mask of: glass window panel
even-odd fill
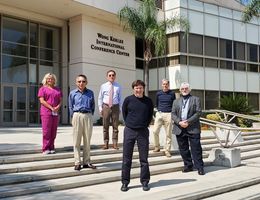
[[[157,68],[157,60],[159,59],[152,59],[149,64],[149,68]]]
[[[245,44],[241,42],[238,42],[234,41],[234,59],[245,60]]]
[[[19,122],[26,122],[26,112],[24,111],[17,111],[16,114],[16,121]]]
[[[252,72],[258,72],[258,65],[252,64],[247,64],[247,71]]]
[[[37,46],[38,46],[38,31],[37,24],[31,23],[30,24],[30,45]]]
[[[144,63],[144,61],[142,60],[136,59],[136,68],[139,69],[143,69]]]
[[[45,60],[47,60],[57,62],[59,61],[58,56],[59,58],[58,53],[57,51],[56,51],[44,49],[41,49],[40,52],[40,59]]]
[[[199,66],[203,66],[203,58],[193,57],[189,57],[189,65]]]
[[[209,56],[213,56],[217,57],[218,55],[218,39],[216,38],[210,37],[206,37],[205,35],[205,55]]]
[[[36,86],[30,86],[29,97],[29,110],[32,111],[37,111],[38,109],[38,101],[39,103],[38,99],[37,94],[38,96],[38,88],[40,87]]]
[[[220,63],[220,68],[223,69],[228,69],[232,70],[233,69],[232,64],[232,62],[230,61],[225,61],[221,60]]]
[[[37,83],[37,69],[36,60],[30,60],[29,69],[29,82],[30,84],[34,84]]]
[[[27,56],[27,46],[11,43],[5,42],[3,42],[3,43],[3,53],[7,54],[21,56],[25,56],[23,57]]]
[[[212,59],[207,59],[206,57],[205,62],[205,67],[216,68],[218,68],[218,60]]]
[[[38,112],[30,112],[29,115],[29,123],[31,123],[36,124],[34,123],[39,123],[39,116]]]
[[[59,50],[59,29],[57,29],[49,27],[41,26],[40,29],[40,47],[54,49]]]
[[[180,32],[179,41],[180,52],[182,52],[186,53],[187,51],[187,35],[185,34],[186,33]]]
[[[197,96],[200,98],[201,104],[201,109],[204,109],[204,91],[200,90],[192,90],[191,93],[192,95]]]
[[[180,64],[187,64],[187,56],[179,56],[180,58]]]
[[[40,61],[39,72],[39,82],[41,82],[43,78],[46,73],[54,73],[56,75],[57,79],[57,85],[59,85],[59,80],[60,82],[59,75],[59,64],[57,63],[46,62]]]
[[[136,54],[136,57],[141,58],[143,58],[143,54],[144,50],[143,41],[142,39],[136,39],[135,42],[136,46],[135,50]]]
[[[3,95],[4,101],[4,109],[13,109],[13,87],[4,87],[4,97]]]
[[[168,40],[167,44],[168,44],[167,52],[168,54],[175,53],[179,52],[179,35],[178,33],[174,33],[169,35],[168,36]]]
[[[233,92],[231,92],[221,91],[220,94],[221,99],[223,96],[228,96],[233,95]]]
[[[38,58],[38,48],[32,47],[30,47],[30,58]]]
[[[17,90],[17,103],[16,101],[17,108],[18,110],[22,110],[26,109],[26,88],[24,88],[18,87]]]
[[[232,58],[232,41],[230,40],[220,39],[220,57],[227,58]]]
[[[246,67],[245,63],[234,62],[234,70],[242,71],[246,71]]]
[[[219,98],[218,93],[219,95],[218,91],[205,91],[205,109],[215,109],[219,107]]]
[[[16,57],[8,56],[3,55],[2,58],[3,65],[2,68],[2,76],[3,82],[10,83],[27,83],[27,59],[25,58],[20,58]]]
[[[248,44],[247,47],[247,59],[248,61],[257,62],[257,45],[252,44]]]
[[[11,42],[27,44],[27,22],[21,20],[9,18],[7,17],[3,17],[3,40],[7,41],[11,41]]]
[[[259,109],[259,94],[255,93],[248,93],[248,102],[250,106],[252,106],[255,111],[258,111]]]
[[[3,117],[3,121],[6,122],[13,122],[13,112],[9,111],[4,111]]]
[[[201,35],[189,34],[189,53],[198,54],[202,55],[203,51],[202,44],[202,37]]]
[[[166,65],[166,58],[162,58],[158,59],[158,67],[165,67]]]

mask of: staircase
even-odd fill
[[[0,198],[11,197],[46,192],[62,190],[111,182],[120,182],[121,177],[122,143],[119,150],[102,150],[100,145],[92,145],[91,156],[92,163],[97,166],[97,170],[87,169],[83,169],[79,171],[74,170],[72,147],[65,147],[56,149],[57,154],[46,155],[42,155],[40,149],[35,150],[17,151],[10,151],[0,152]],[[149,158],[151,176],[161,174],[180,171],[183,166],[182,160],[177,151],[172,151],[172,157],[168,158],[164,156],[163,152],[158,152],[154,153],[151,148]],[[233,145],[241,150],[241,159],[244,160],[257,157],[260,157],[260,133],[241,133],[245,142]],[[202,143],[205,166],[209,166],[212,164],[207,160],[210,149],[220,146],[214,136],[202,136],[201,144]],[[140,173],[138,154],[137,149],[135,149],[133,159],[131,178],[138,178]],[[243,188],[245,186],[235,187],[227,185],[224,191],[227,192]],[[260,179],[246,184],[248,185],[260,184]],[[214,194],[217,195],[224,192],[220,187]],[[203,198],[212,196],[212,193],[205,192]],[[189,199],[197,199],[195,197]]]

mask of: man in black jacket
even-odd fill
[[[202,157],[202,149],[200,141],[200,135],[201,131],[200,124],[201,106],[199,97],[193,96],[190,94],[191,90],[189,83],[185,82],[181,84],[180,89],[181,97],[173,102],[172,113],[173,130],[173,134],[176,134],[177,140],[179,146],[179,150],[183,160],[184,164],[183,173],[193,171],[193,164],[197,170],[199,175],[205,175],[204,169],[204,165]]]
[[[121,179],[122,183],[121,191],[127,191],[130,180],[130,173],[132,162],[133,150],[136,140],[137,144],[139,153],[139,157],[141,168],[140,181],[142,185],[144,191],[148,191],[150,189],[148,185],[150,178],[150,173],[148,160],[149,142],[149,131],[148,127],[152,119],[153,113],[153,105],[152,100],[144,95],[144,90],[145,86],[144,82],[140,80],[137,80],[132,83],[133,95],[126,97],[123,103],[122,110],[123,117],[125,122],[123,149],[122,177]]]

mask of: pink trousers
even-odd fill
[[[47,116],[42,115],[41,117],[42,129],[43,137],[43,141],[42,150],[43,152],[47,150],[55,150],[54,143],[56,137],[58,124],[59,118],[58,116],[46,115]]]

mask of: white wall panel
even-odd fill
[[[166,68],[159,68],[158,71],[158,89],[162,88],[161,87],[161,80],[165,78],[168,79],[166,76],[165,69]]]
[[[248,92],[259,93],[260,89],[260,77],[258,73],[252,73],[248,72],[247,74],[248,78]]]
[[[205,68],[205,89],[208,90],[219,90],[219,83],[220,79],[219,75],[219,71],[218,69],[210,68]]]
[[[149,90],[157,90],[158,88],[157,84],[158,85],[157,70],[158,69],[150,69],[149,72]]]
[[[204,12],[206,13],[218,15],[218,7],[216,5],[204,3]]]
[[[234,91],[237,92],[246,92],[247,90],[247,76],[245,72],[235,71],[234,72]]]
[[[203,12],[203,3],[195,0],[188,0],[188,5],[189,9],[195,10]]]
[[[245,23],[244,23],[237,21],[232,22],[234,23],[234,40],[237,41],[246,42],[246,27]]]
[[[213,15],[206,14],[204,15],[205,21],[205,35],[209,36],[218,37],[219,33],[219,25],[218,21],[219,23],[218,17]]]
[[[254,44],[258,44],[260,43],[259,38],[260,40],[259,36],[257,38],[257,35],[259,35],[258,29],[258,26],[252,24],[248,24],[246,25],[247,29],[247,42],[250,43]]]
[[[242,13],[238,11],[233,10],[233,19],[235,19],[241,21],[242,19]]]
[[[227,91],[233,91],[234,87],[233,82],[234,82],[233,80],[234,76],[233,78],[233,72],[229,70],[221,70],[220,68],[220,90]]]
[[[139,69],[136,69],[136,80],[143,80],[143,70]]]
[[[219,15],[225,17],[230,18],[231,20],[232,16],[232,11],[233,10],[222,7],[219,7]]]
[[[192,88],[200,89],[204,89],[204,69],[203,67],[193,66],[189,66],[189,83],[190,83]]]
[[[168,10],[178,8],[180,7],[180,2],[182,1],[178,0],[167,0],[163,3],[165,3],[165,9]]]
[[[232,25],[233,27],[232,22],[232,20],[220,17],[220,36],[221,38],[230,39],[232,40],[233,39],[232,35],[233,31]]]
[[[190,28],[190,32],[193,33],[202,34],[204,33],[203,26],[203,13],[198,12],[194,11],[192,11],[190,10],[188,15],[189,15]]]
[[[179,88],[181,83],[184,82],[188,82],[188,70],[187,66],[183,65],[179,66],[170,67],[169,66],[167,70],[169,75],[169,78],[168,78],[171,84],[170,83],[170,88],[173,89],[177,89]]]

